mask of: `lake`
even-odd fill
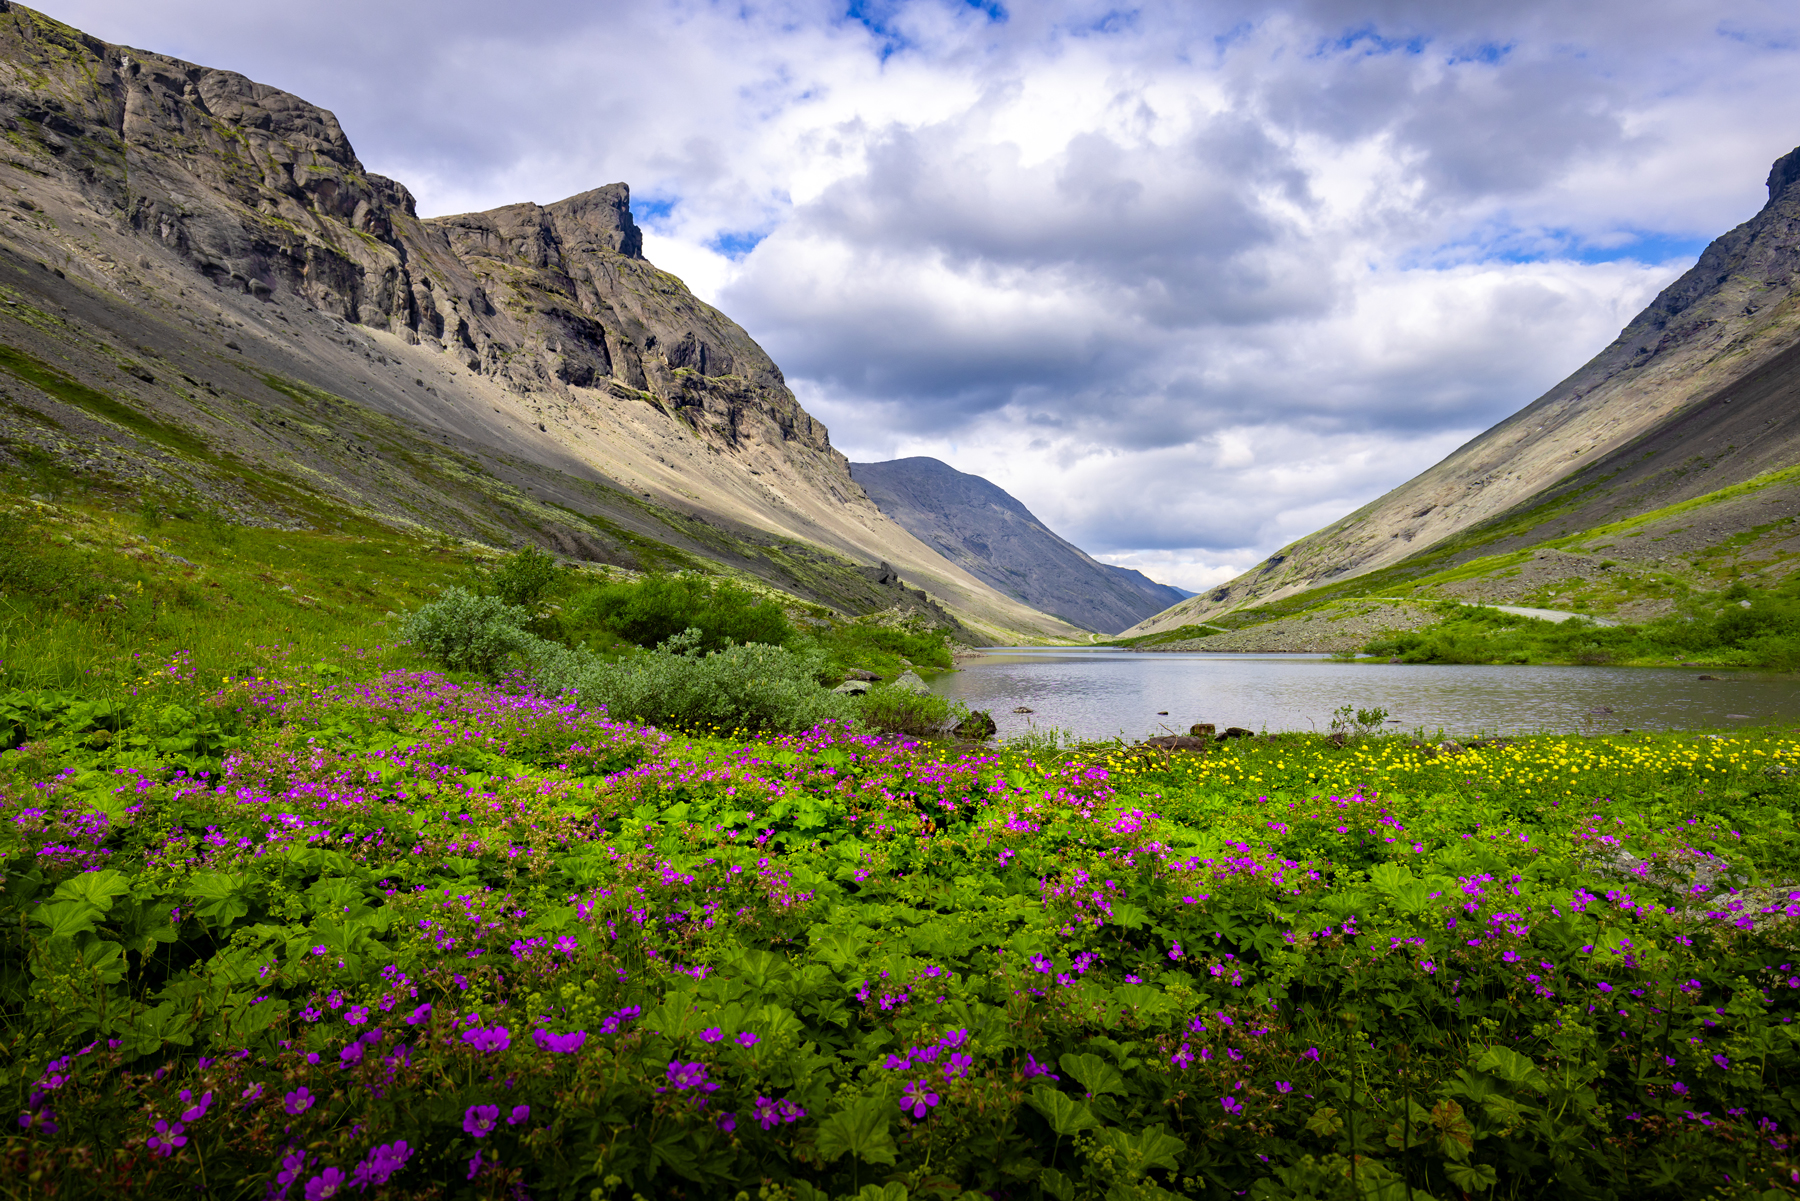
[[[991,712],[1003,737],[1052,726],[1085,738],[1139,737],[1186,730],[1197,721],[1260,730],[1329,730],[1332,711],[1344,705],[1386,709],[1395,729],[1461,735],[1597,730],[1715,728],[1800,720],[1800,676],[1720,670],[1542,666],[1403,665],[1335,662],[1325,656],[1146,653],[1101,649],[1000,647],[931,682],[932,691]]]

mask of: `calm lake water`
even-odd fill
[[[1711,669],[1720,680],[1701,681],[1702,670],[1540,666],[1401,665],[1335,662],[1324,656],[1140,653],[1100,649],[990,648],[985,656],[931,682],[933,691],[991,712],[1003,737],[1024,732],[1030,724],[1067,730],[1083,737],[1135,739],[1169,731],[1184,733],[1196,721],[1260,730],[1329,730],[1331,712],[1343,705],[1386,708],[1397,729],[1466,736],[1482,733],[1579,732],[1599,721],[1608,730],[1736,727],[1780,721],[1800,722],[1800,677]],[[1587,716],[1607,705],[1611,714]]]

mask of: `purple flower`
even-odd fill
[[[309,1005],[307,1008],[301,1011],[300,1016],[302,1019],[310,1023],[316,1022],[324,1016],[323,1011]]]
[[[1060,1077],[1054,1074],[1048,1066],[1037,1062],[1034,1057],[1028,1054],[1026,1063],[1021,1070],[1022,1077],[1027,1080],[1042,1076],[1054,1081],[1059,1081]]]
[[[1316,1062],[1320,1060],[1320,1051],[1315,1047],[1311,1047],[1301,1054],[1303,1058]]]
[[[471,1180],[475,1179],[481,1169],[482,1163],[482,1153],[479,1150],[470,1161],[466,1179]]]
[[[362,1059],[364,1051],[362,1044],[358,1041],[346,1045],[340,1052],[340,1060],[345,1068],[354,1066]]]
[[[281,1195],[285,1196],[288,1188],[302,1173],[309,1153],[302,1150],[288,1155],[281,1160],[282,1168],[277,1177],[277,1183],[282,1186]]]
[[[540,1049],[547,1052],[564,1054],[579,1051],[588,1036],[585,1030],[563,1035],[551,1034],[547,1029],[534,1030],[533,1038]]]
[[[1292,1084],[1285,1081],[1277,1081],[1275,1087],[1279,1093],[1284,1094],[1292,1091]]]
[[[527,1104],[521,1104],[513,1108],[507,1120],[508,1125],[517,1125],[528,1120],[531,1107]]]
[[[346,1187],[347,1181],[342,1171],[336,1167],[326,1168],[324,1173],[308,1181],[305,1190],[306,1201],[324,1201],[335,1196]]]
[[[424,1003],[417,1007],[405,1020],[410,1025],[417,1025],[429,1018],[432,1008],[431,1003]]]
[[[903,1113],[910,1112],[915,1119],[921,1119],[927,1116],[930,1108],[939,1104],[941,1097],[936,1093],[931,1091],[928,1083],[924,1080],[910,1082],[905,1088],[900,1103],[900,1107]]]
[[[345,1011],[344,1017],[346,1022],[353,1025],[359,1025],[367,1021],[371,1012],[370,1008],[366,1006],[354,1006]]]
[[[1193,1056],[1188,1043],[1184,1042],[1178,1051],[1171,1056],[1171,1065],[1177,1069],[1184,1070],[1192,1066],[1193,1062]]]
[[[199,1101],[183,1112],[181,1116],[181,1122],[188,1123],[199,1121],[205,1116],[213,1097],[213,1093],[209,1090],[203,1094]],[[191,1100],[190,1091],[183,1089],[180,1094],[180,1099],[185,1102]]]
[[[186,1144],[187,1140],[180,1122],[172,1123],[160,1119],[155,1126],[156,1133],[146,1140],[146,1146],[159,1157],[167,1157]]]
[[[468,1108],[465,1114],[463,1129],[476,1138],[483,1138],[497,1128],[500,1112],[498,1106],[488,1105],[475,1105]]]
[[[972,1056],[959,1052],[953,1052],[943,1071],[946,1081],[952,1081],[966,1075],[973,1064]]]
[[[728,1112],[720,1115],[715,1124],[722,1131],[728,1133],[734,1132],[736,1127],[736,1114]]]
[[[1236,1098],[1229,1096],[1221,1098],[1221,1104],[1224,1110],[1229,1114],[1235,1116],[1242,1113],[1242,1105]]]
[[[770,1098],[758,1096],[752,1108],[751,1114],[752,1119],[759,1121],[763,1130],[768,1130],[780,1123],[779,1110],[774,1100]]]
[[[1723,1054],[1714,1054],[1712,1060],[1716,1066],[1722,1070],[1728,1071],[1730,1066],[1730,1062],[1727,1056]]]
[[[1678,1081],[1671,1084],[1671,1091],[1679,1096],[1686,1096],[1690,1089],[1683,1083]]]
[[[285,1108],[288,1115],[297,1116],[302,1114],[312,1107],[316,1100],[305,1086],[285,1094]]]
[[[711,1027],[701,1031],[699,1036],[702,1041],[710,1044],[720,1042],[724,1036],[722,1030],[717,1027]]]
[[[756,1034],[747,1031],[739,1034],[736,1040],[739,1045],[747,1048],[755,1046],[760,1040]]]
[[[777,1110],[780,1120],[785,1123],[791,1123],[796,1122],[805,1116],[805,1111],[784,1097],[777,1102]]]
[[[682,1063],[678,1060],[672,1060],[665,1072],[671,1086],[680,1091],[696,1088],[704,1092],[716,1091],[719,1086],[706,1080],[707,1067],[702,1062]]]
[[[510,1034],[508,1028],[500,1025],[490,1029],[473,1029],[465,1031],[461,1039],[480,1052],[497,1052],[507,1049],[510,1044]]]
[[[404,1140],[398,1140],[392,1144],[378,1146],[372,1149],[366,1159],[358,1164],[352,1175],[351,1184],[360,1190],[365,1189],[369,1184],[382,1185],[407,1162],[413,1153]]]
[[[1178,941],[1173,944],[1171,949],[1168,953],[1168,958],[1174,961],[1182,960],[1184,952],[1181,945]]]
[[[241,1104],[250,1105],[260,1099],[264,1091],[264,1086],[261,1082],[257,1082],[244,1089],[241,1095],[243,1099]]]

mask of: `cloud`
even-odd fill
[[[66,0],[48,11],[101,36],[236,69],[334,109],[371,169],[403,179],[434,214],[561,197],[617,178],[633,184],[652,257],[742,322],[776,357],[802,400],[854,459],[928,453],[996,480],[1081,546],[1195,588],[1378,496],[1539,393],[1603,346],[1710,239],[1757,210],[1768,162],[1800,141],[1800,21],[1775,0],[1605,0],[1581,6],[1546,0],[1292,0],[1277,5],[1150,0],[1126,10],[1075,0],[1009,6],[948,0],[530,1],[499,10],[472,0],[271,6],[212,0]]]

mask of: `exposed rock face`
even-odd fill
[[[984,478],[960,472],[935,459],[920,457],[869,464],[851,464],[851,474],[883,511],[920,540],[998,590],[1074,624],[1105,633],[1116,633],[1180,600],[1185,594],[1130,570],[1100,563],[1051,531],[1015,498]]]
[[[510,541],[523,537],[635,564],[666,561],[654,544],[743,567],[826,603],[882,609],[914,595],[860,579],[854,567],[886,559],[912,586],[994,630],[1070,636],[1075,631],[989,589],[885,519],[854,482],[824,428],[799,406],[775,365],[742,328],[644,259],[626,184],[612,184],[549,205],[517,204],[486,212],[421,220],[405,186],[365,170],[332,113],[243,76],[104,42],[0,0],[0,202],[0,271],[30,303],[0,311],[0,340],[96,392],[306,493],[326,493],[372,517]],[[130,438],[91,404],[72,453],[112,463],[113,451],[91,453],[81,440]],[[210,467],[190,456],[150,471],[169,488],[197,488]],[[46,413],[56,399],[14,370],[24,406]],[[0,444],[15,436],[0,408]]]
[[[1768,179],[1769,200],[1758,215],[1709,244],[1694,267],[1669,286],[1596,357],[1517,414],[1480,435],[1425,472],[1367,506],[1281,550],[1248,573],[1143,622],[1134,634],[1167,629],[1422,557],[1447,539],[1458,539],[1439,565],[1527,545],[1701,496],[1800,460],[1800,149],[1775,162]]]

